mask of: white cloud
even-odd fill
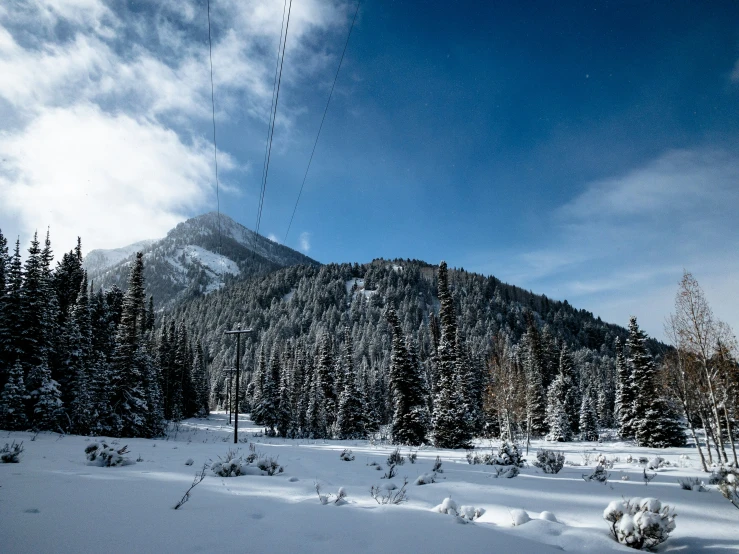
[[[58,108],[43,111],[21,134],[0,136],[0,156],[5,160],[0,173],[0,205],[3,211],[16,215],[25,230],[50,225],[52,239],[57,249],[67,250],[73,246],[78,235],[82,236],[85,249],[118,247],[138,240],[162,236],[191,210],[203,205],[212,187],[212,154],[207,143],[184,144],[175,132],[145,121],[137,121],[126,115],[111,116],[94,107],[83,106],[64,109]],[[221,163],[227,168],[231,162],[228,156],[221,154]]]
[[[625,325],[630,314],[636,315],[650,334],[662,339],[664,317],[672,310],[674,297],[683,269],[691,271],[705,286],[706,293],[716,312],[737,330],[739,326],[739,297],[727,291],[739,290],[739,218],[735,212],[739,203],[739,158],[736,154],[717,150],[680,150],[667,152],[650,163],[619,176],[588,184],[581,193],[555,211],[547,240],[539,248],[518,255],[512,265],[504,267],[501,278],[556,298],[567,299],[578,307],[584,307],[609,321]]]
[[[269,233],[267,236],[268,239],[274,242],[279,244],[280,242],[277,236],[273,233]]]
[[[0,119],[5,123],[0,135],[0,212],[5,220],[3,234],[27,238],[35,229],[50,226],[56,249],[68,249],[81,234],[86,252],[91,248],[121,246],[139,239],[157,237],[187,216],[208,209],[212,203],[212,148],[209,134],[201,135],[211,116],[210,79],[207,39],[204,34],[205,4],[197,0],[171,0],[143,5],[145,12],[137,14],[125,6],[96,0],[27,0],[14,3],[12,10],[0,5]],[[282,10],[282,3],[229,0],[212,4],[213,65],[219,121],[243,118],[264,121],[267,117]],[[320,38],[347,18],[344,4],[311,0],[295,3],[291,17],[287,56],[293,57],[282,80],[294,86],[321,69],[330,59]],[[288,130],[301,107],[289,97],[282,99],[278,124]],[[247,160],[234,160],[221,151],[218,166],[225,172],[248,168]],[[239,194],[222,174],[223,191]]]
[[[299,245],[301,250],[306,253],[310,250],[311,246],[310,241],[310,233],[306,232],[302,232],[299,237]]]

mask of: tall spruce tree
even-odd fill
[[[533,317],[530,313],[527,330],[522,340],[522,347],[523,366],[527,381],[526,395],[527,429],[530,436],[535,437],[543,436],[547,432],[546,417],[546,402],[543,385],[543,364],[540,338]]]
[[[647,336],[638,326],[636,317],[631,316],[629,326],[629,336],[626,344],[629,350],[629,355],[627,361],[631,368],[634,391],[633,408],[634,420],[633,424],[635,440],[638,446],[661,448],[672,446],[681,445],[685,443],[684,433],[679,424],[674,409],[666,402],[657,386],[657,369],[653,359],[646,346]]]
[[[138,252],[129,274],[128,287],[123,298],[120,321],[116,330],[115,347],[111,365],[111,401],[115,416],[112,431],[117,434],[134,437],[147,435],[147,394],[144,388],[144,368],[141,363],[145,361],[139,350],[142,340],[142,330],[141,323],[145,312],[144,301],[144,273],[143,254]]]
[[[458,353],[456,340],[457,334],[456,317],[453,298],[448,288],[448,275],[446,262],[442,261],[439,266],[438,275],[438,295],[440,303],[440,337],[437,355],[437,392],[434,403],[433,424],[433,438],[435,446],[442,448],[468,448],[471,438],[470,429],[467,423],[463,402],[460,393],[460,385],[457,367],[457,357]]]
[[[11,367],[8,378],[0,395],[0,428],[8,430],[24,430],[28,428],[28,421],[25,410],[26,390],[23,377],[23,369],[19,360]]]
[[[400,323],[395,312],[392,308],[388,308],[385,315],[392,331],[392,350],[389,377],[394,409],[392,421],[391,436],[394,443],[418,446],[425,443],[427,439],[427,432],[429,425],[429,415],[427,409],[425,388],[418,363],[408,351]]]
[[[580,408],[579,420],[580,436],[581,440],[586,441],[598,441],[598,423],[595,405],[590,389],[583,396]]]
[[[336,427],[339,439],[360,439],[366,436],[363,411],[364,407],[356,383],[356,377],[354,367],[352,338],[349,329],[345,327],[343,354],[342,358],[343,388],[339,397]]]
[[[631,372],[631,368],[626,362],[622,346],[619,338],[617,337],[615,343],[616,360],[617,384],[615,405],[619,430],[619,436],[624,439],[634,438],[634,406],[633,406],[635,391]]]
[[[69,406],[69,414],[74,431],[79,434],[89,434],[92,425],[93,401],[91,388],[90,369],[93,353],[92,329],[87,288],[87,277],[83,273],[83,278],[73,307],[71,316],[66,326],[66,339],[67,367],[65,373],[71,376],[68,387],[69,391],[65,396]]]
[[[10,317],[7,305],[7,275],[9,271],[10,263],[10,258],[8,249],[7,240],[0,231],[0,388],[4,387],[9,375],[12,361],[9,354],[9,347],[10,339],[8,326],[9,326],[8,318]]]

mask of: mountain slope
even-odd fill
[[[207,213],[178,224],[164,239],[143,241],[121,248],[110,250],[93,250],[85,256],[84,264],[90,279],[98,287],[108,288],[114,284],[124,289],[131,262],[138,251],[144,252],[147,293],[153,294],[158,307],[165,307],[178,301],[208,293],[225,285],[248,277],[267,273],[283,267],[302,264],[315,266],[319,263],[296,251],[258,235],[223,214],[218,219],[217,213]]]

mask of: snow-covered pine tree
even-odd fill
[[[201,342],[199,340],[196,345],[195,356],[193,367],[192,379],[195,395],[196,410],[195,417],[207,417],[209,413],[209,389],[207,379],[205,359]]]
[[[281,371],[279,351],[275,345],[272,351],[268,368],[266,373],[264,379],[260,404],[258,411],[261,416],[262,425],[266,426],[273,433],[277,425],[278,419],[280,379]]]
[[[587,390],[583,396],[580,409],[579,421],[580,435],[581,440],[586,441],[598,441],[598,424],[594,401],[590,390]]]
[[[16,240],[14,251],[9,261],[6,279],[5,307],[6,319],[6,333],[4,349],[7,362],[12,363],[19,359],[26,375],[27,369],[23,364],[22,352],[20,338],[25,328],[23,304],[23,275],[19,240]]]
[[[356,383],[356,377],[354,369],[353,350],[353,343],[350,330],[345,327],[344,338],[344,350],[342,358],[343,368],[343,389],[339,397],[337,421],[336,426],[339,439],[360,439],[366,436],[364,421],[364,407]]]
[[[634,437],[638,446],[667,448],[675,443],[684,443],[684,433],[679,427],[675,413],[666,402],[657,388],[657,370],[653,359],[646,346],[647,336],[638,326],[636,318],[632,316],[629,325],[629,336],[626,344],[629,350],[628,363],[631,367],[634,388],[636,393],[633,400],[634,420]]]
[[[456,341],[457,330],[455,310],[453,299],[448,287],[448,276],[446,262],[442,261],[439,266],[438,275],[438,295],[440,303],[440,338],[437,353],[437,392],[434,403],[433,424],[433,438],[435,446],[442,448],[467,448],[471,439],[469,427],[466,423],[463,403],[459,393],[459,382],[456,363],[458,351]]]
[[[619,429],[619,436],[624,439],[633,438],[634,434],[634,414],[633,410],[634,392],[634,386],[631,372],[631,368],[626,362],[622,346],[618,336],[615,341],[617,382],[615,407]]]
[[[32,423],[35,430],[60,430],[62,423],[62,419],[64,416],[64,410],[58,383],[51,378],[51,372],[45,359],[40,364],[32,369],[28,379],[38,383],[38,388],[31,392],[34,414]]]
[[[546,419],[549,430],[545,440],[559,442],[566,442],[572,440],[572,429],[570,425],[570,419],[566,412],[567,408],[566,400],[567,394],[565,379],[564,375],[559,373],[552,382],[548,390],[547,399]]]
[[[0,428],[7,430],[24,430],[29,427],[25,409],[26,391],[23,376],[23,369],[19,359],[11,367],[8,378],[0,395]]]
[[[90,378],[90,365],[92,357],[92,330],[87,289],[87,278],[83,271],[83,276],[75,302],[71,309],[71,317],[67,318],[66,333],[67,372],[70,377],[69,385],[70,393],[66,396],[70,399],[69,414],[74,432],[78,434],[89,434],[92,425],[93,405]]]
[[[579,433],[579,417],[580,397],[578,387],[575,376],[575,368],[573,359],[569,349],[564,343],[560,351],[559,374],[562,375],[565,392],[564,403],[566,413],[569,420],[571,431],[576,434]]]
[[[650,438],[650,447],[659,448],[682,447],[686,445],[686,440],[685,429],[674,406],[663,396],[658,396],[648,410],[645,420],[651,421]]]
[[[325,407],[326,403],[323,394],[323,389],[317,367],[313,374],[311,392],[307,410],[307,434],[308,438],[319,439],[327,437],[327,423]]]
[[[409,354],[398,318],[393,308],[388,308],[385,315],[393,334],[392,339],[392,349],[389,378],[392,392],[393,412],[391,435],[393,442],[399,444],[420,445],[425,443],[429,420],[422,377],[418,366]]]
[[[279,436],[284,437],[290,437],[294,436],[294,424],[290,393],[291,389],[289,366],[288,367],[289,360],[285,360],[281,366],[280,370],[278,395],[276,408],[277,412],[275,425]]]
[[[522,339],[522,359],[527,382],[526,399],[527,421],[528,434],[532,437],[540,437],[547,433],[546,416],[546,402],[543,385],[543,368],[540,339],[533,317],[529,312],[527,332]]]
[[[322,338],[319,345],[319,354],[317,366],[317,382],[321,386],[322,392],[321,396],[324,398],[325,405],[324,407],[327,427],[331,428],[335,422],[336,418],[337,399],[334,387],[333,354],[332,342],[329,335],[325,333]]]
[[[263,394],[266,378],[267,380],[267,365],[264,345],[262,343],[259,350],[258,359],[255,373],[253,377],[254,388],[251,402],[252,404],[252,411],[251,416],[254,423],[261,425],[265,425],[265,415],[262,410],[263,408]]]
[[[10,258],[8,249],[7,240],[0,231],[0,389],[4,386],[8,378],[12,363],[8,350],[10,341],[8,325],[8,321],[9,315],[7,305],[7,294],[6,290],[7,280],[10,264]]]
[[[146,421],[147,402],[144,387],[144,377],[137,353],[142,337],[141,321],[145,311],[144,296],[143,254],[138,252],[129,274],[128,287],[123,298],[120,322],[117,328],[115,338],[115,349],[111,363],[111,403],[115,412],[117,429],[112,429],[113,433],[123,436],[147,436]]]

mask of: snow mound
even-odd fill
[[[555,523],[561,523],[552,512],[546,511],[542,511],[539,517],[540,520],[543,520]]]
[[[525,510],[521,509],[512,509],[510,513],[513,525],[514,526],[519,526],[531,521],[531,517],[529,515]]]

